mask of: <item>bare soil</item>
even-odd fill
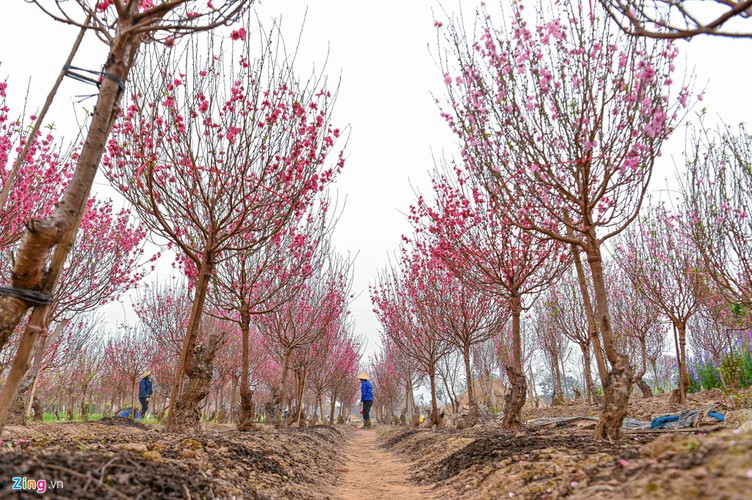
[[[752,426],[749,422],[752,412],[748,409],[726,413],[730,420],[723,426],[710,424],[685,432],[628,432],[622,440],[612,442],[593,439],[593,422],[584,420],[566,423],[549,428],[528,428],[520,432],[508,432],[495,425],[478,426],[465,430],[389,429],[381,432],[382,447],[412,461],[409,471],[414,482],[429,488],[428,498],[457,498],[476,499],[499,498],[577,499],[654,498],[752,499]],[[628,417],[646,420],[681,410],[670,404],[667,394],[647,399],[633,399]],[[526,418],[585,416],[597,415],[598,407],[579,402],[559,406],[527,410]],[[700,408],[726,402],[719,391],[690,395],[689,408]],[[736,401],[748,401],[750,394],[744,393],[737,396]]]
[[[412,500],[423,500],[432,496],[426,488],[422,488],[413,481],[411,475],[408,471],[410,465],[405,459],[401,459],[383,447],[379,446],[379,434],[374,429],[369,430],[357,429],[352,437],[347,443],[344,449],[346,461],[340,471],[344,473],[340,480],[340,484],[334,492],[335,498],[344,500],[364,498]]]
[[[195,499],[238,498],[329,498],[340,474],[337,470],[342,462],[341,449],[349,431],[343,427],[319,426],[302,429],[276,430],[266,427],[254,432],[237,432],[230,426],[211,426],[190,436],[166,432],[159,426],[134,426],[132,420],[111,420],[106,423],[45,423],[26,427],[8,426],[0,444],[0,498],[29,498],[30,493],[11,490],[14,476],[63,482],[63,488],[50,489],[44,494],[53,498],[99,499],[122,498],[138,499],[171,498]]]
[[[411,429],[376,425],[371,431],[345,425],[275,430],[266,426],[251,432],[240,432],[230,425],[211,425],[189,435],[166,432],[161,426],[136,423],[128,419],[113,418],[99,423],[42,423],[26,427],[8,426],[0,442],[0,498],[30,498],[39,494],[12,490],[12,476],[63,482],[63,488],[48,489],[44,497],[85,499],[120,498],[246,499],[385,499],[588,498],[675,498],[752,499],[752,408],[729,412],[725,426],[709,425],[688,432],[632,433],[615,442],[594,440],[592,421],[579,420],[550,427],[529,427],[517,433],[504,431],[497,425],[481,425],[462,430]],[[665,395],[631,401],[629,416],[643,420],[678,411]],[[597,415],[598,407],[579,402],[549,408],[527,409],[524,418]],[[703,408],[715,403],[750,406],[752,393],[740,393],[732,400],[715,391],[690,396],[689,407]]]

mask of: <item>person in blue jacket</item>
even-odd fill
[[[370,410],[373,404],[373,386],[369,381],[369,377],[365,372],[361,372],[358,377],[361,383],[361,400],[363,419],[363,428],[366,429],[371,428],[370,414]]]
[[[147,369],[143,372],[141,380],[139,386],[139,400],[142,408],[140,414],[141,418],[144,418],[148,409],[150,399],[153,393],[153,386],[151,378],[151,371]]]

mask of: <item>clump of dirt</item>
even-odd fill
[[[144,424],[135,420],[126,417],[116,416],[111,417],[105,417],[95,422],[102,425],[119,426],[133,427],[139,429],[146,430],[147,426]],[[94,422],[88,422],[91,423],[96,423]]]
[[[116,421],[109,424],[88,423],[75,425],[39,424],[28,427],[8,427],[0,446],[0,469],[5,475],[47,480],[48,493],[59,498],[309,498],[328,498],[327,492],[337,481],[341,464],[341,449],[346,438],[352,431],[343,426],[277,430],[263,426],[253,432],[239,432],[231,428],[208,426],[202,431],[191,435],[164,432],[160,425],[124,426]],[[12,482],[3,479],[0,488],[0,497],[21,495],[25,492],[11,490]]]

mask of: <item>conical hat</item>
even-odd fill
[[[359,379],[362,380],[369,380],[370,378],[365,372],[361,372],[358,376]]]
[[[141,378],[144,378],[151,375],[151,373],[152,373],[150,369],[145,369],[147,370],[144,370],[141,376]]]

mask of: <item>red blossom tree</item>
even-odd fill
[[[591,358],[591,348],[592,344],[585,312],[585,305],[579,287],[578,278],[571,273],[567,273],[550,291],[544,300],[547,313],[551,315],[551,320],[555,328],[578,346],[583,359],[583,373],[586,397],[591,401],[599,398],[592,375]]]
[[[473,375],[471,353],[473,346],[490,339],[501,331],[503,325],[508,319],[508,303],[492,293],[486,288],[464,280],[466,274],[459,274],[457,270],[467,271],[462,265],[454,266],[458,263],[452,259],[447,265],[448,255],[454,256],[453,249],[448,251],[448,240],[436,241],[432,239],[423,241],[419,240],[414,243],[416,250],[423,253],[426,258],[411,264],[421,266],[421,270],[412,270],[409,290],[419,296],[423,306],[430,310],[431,314],[424,315],[427,326],[447,343],[457,349],[463,361],[467,394],[470,411],[465,425],[471,426],[477,424],[478,412]],[[434,245],[447,243],[440,249],[435,249]],[[522,392],[524,402],[524,386]]]
[[[752,307],[752,261],[749,243],[752,239],[752,200],[749,195],[752,189],[752,137],[742,125],[736,131],[724,126],[715,131],[703,127],[692,135],[686,164],[689,175],[682,177],[683,209],[687,215],[685,222],[687,232],[703,261],[705,270],[714,283],[717,290],[731,306],[726,314],[748,327],[752,322],[750,314]]]
[[[302,379],[306,377],[305,371],[315,356],[311,350],[314,345],[319,345],[325,337],[336,333],[349,313],[347,309],[350,298],[350,283],[351,261],[330,253],[326,267],[319,269],[306,281],[295,298],[280,305],[272,311],[260,315],[255,323],[264,338],[267,348],[273,353],[281,367],[280,377],[275,385],[274,391],[275,421],[278,426],[281,422],[281,412],[285,407],[285,403],[293,400],[288,391],[288,379],[292,368],[297,368],[298,373],[296,401],[300,406],[305,385]],[[292,367],[293,355],[297,356]]]
[[[601,252],[603,243],[626,228],[638,214],[659,149],[679,118],[678,111],[688,102],[689,90],[686,86],[676,96],[671,93],[671,76],[677,49],[669,44],[648,44],[644,38],[631,38],[610,28],[609,22],[595,13],[574,5],[557,5],[553,16],[541,16],[530,26],[521,5],[515,5],[510,27],[498,29],[484,11],[478,17],[479,38],[468,37],[460,25],[448,27],[445,75],[450,106],[443,115],[461,142],[463,160],[469,171],[481,181],[492,203],[506,210],[512,223],[525,230],[579,247],[586,255],[592,272],[598,328],[611,369],[605,384],[604,410],[595,434],[600,437],[619,438],[630,391],[631,371],[628,358],[616,348],[609,312]]]
[[[29,366],[29,359],[45,322],[47,313],[47,295],[54,291],[65,261],[74,242],[78,227],[113,124],[120,110],[119,105],[141,44],[148,40],[172,41],[176,37],[232,23],[251,6],[251,0],[218,0],[206,3],[193,0],[156,0],[152,1],[120,0],[100,0],[93,5],[88,0],[62,1],[31,0],[35,5],[55,20],[93,32],[110,47],[98,83],[99,90],[84,143],[78,156],[75,170],[60,199],[48,215],[34,217],[27,222],[11,278],[12,293],[0,296],[0,338],[8,338],[30,307],[34,308],[20,342],[13,366],[0,395],[0,433],[7,417],[7,411]],[[29,300],[30,293],[34,293],[37,298]]]
[[[438,239],[432,250],[435,255],[468,284],[502,300],[512,319],[512,349],[505,370],[511,384],[511,389],[506,396],[503,425],[508,428],[521,428],[520,413],[525,401],[526,385],[522,364],[522,344],[520,328],[520,317],[525,307],[525,301],[551,285],[569,264],[565,244],[548,238],[541,239],[515,225],[500,207],[488,202],[482,194],[482,188],[473,184],[458,168],[450,174],[434,177],[435,209],[420,199],[418,208],[413,210],[414,220],[420,224],[419,214],[428,219],[427,230]],[[468,390],[471,396],[472,386]]]
[[[662,204],[648,209],[632,228],[625,232],[618,245],[620,256],[618,264],[629,279],[636,292],[640,294],[672,322],[677,340],[677,358],[679,378],[679,391],[682,404],[686,404],[686,392],[689,387],[689,375],[686,362],[686,337],[688,320],[700,310],[708,290],[704,283],[708,278],[702,271],[700,257],[682,229],[681,216],[668,212]]]
[[[36,137],[29,137],[28,127],[23,118],[12,119],[6,102],[7,96],[7,82],[0,82],[0,183],[7,192],[5,199],[0,199],[0,248],[2,251],[22,238],[25,223],[34,216],[46,216],[52,211],[54,202],[59,196],[65,186],[72,171],[70,160],[66,161],[67,155],[61,153],[52,134],[37,133]],[[12,262],[3,260],[0,264],[0,272],[4,281],[8,280]],[[19,158],[25,142],[29,142],[29,149],[24,158]],[[14,176],[13,165],[21,159],[18,170]],[[31,117],[33,123],[37,118]],[[0,332],[0,340],[4,336]]]
[[[429,418],[434,425],[441,425],[438,408],[436,375],[439,361],[451,350],[451,346],[432,328],[436,323],[435,313],[428,299],[424,301],[429,293],[425,286],[427,277],[426,256],[421,249],[403,247],[400,268],[382,272],[378,284],[371,287],[371,301],[382,328],[382,343],[393,345],[408,359],[415,362],[423,373],[428,376],[432,407]]]
[[[634,369],[633,379],[642,392],[643,397],[652,397],[652,390],[643,378],[647,372],[648,364],[648,347],[650,343],[650,337],[665,335],[665,323],[662,309],[644,294],[637,291],[629,277],[620,269],[618,264],[610,265],[609,280],[609,300],[613,307],[612,317],[615,331],[619,332],[625,342],[635,344],[635,353],[632,358]]]
[[[298,224],[286,228],[253,253],[238,253],[234,257],[218,263],[215,275],[217,285],[209,297],[210,302],[229,320],[239,324],[242,337],[240,388],[241,402],[238,429],[245,430],[251,428],[253,419],[252,395],[249,385],[251,349],[250,335],[252,318],[273,310],[285,303],[295,299],[301,289],[316,270],[322,267],[330,249],[329,229],[327,222],[328,201],[323,200],[310,206],[309,211]],[[254,345],[255,350],[261,345]]]
[[[316,193],[331,181],[343,164],[343,157],[329,161],[339,131],[329,126],[333,98],[317,75],[307,82],[298,79],[272,43],[262,39],[260,52],[246,40],[230,60],[194,44],[183,59],[172,51],[155,52],[152,64],[134,76],[137,91],[130,96],[128,110],[114,129],[105,161],[108,175],[117,189],[131,202],[147,226],[175,246],[195,286],[191,317],[188,323],[178,373],[187,374],[193,362],[193,354],[207,292],[217,264],[224,259],[253,254],[305,212]],[[176,377],[171,404],[176,400],[184,377]],[[169,426],[180,427],[171,415]],[[185,74],[176,69],[186,64]]]
[[[123,388],[126,395],[130,397],[130,406],[133,410],[131,416],[135,418],[138,385],[143,371],[149,367],[151,363],[149,356],[151,351],[148,347],[148,339],[142,329],[125,327],[114,337],[109,340],[105,346],[104,353],[107,368],[115,378],[119,380],[118,384]]]

